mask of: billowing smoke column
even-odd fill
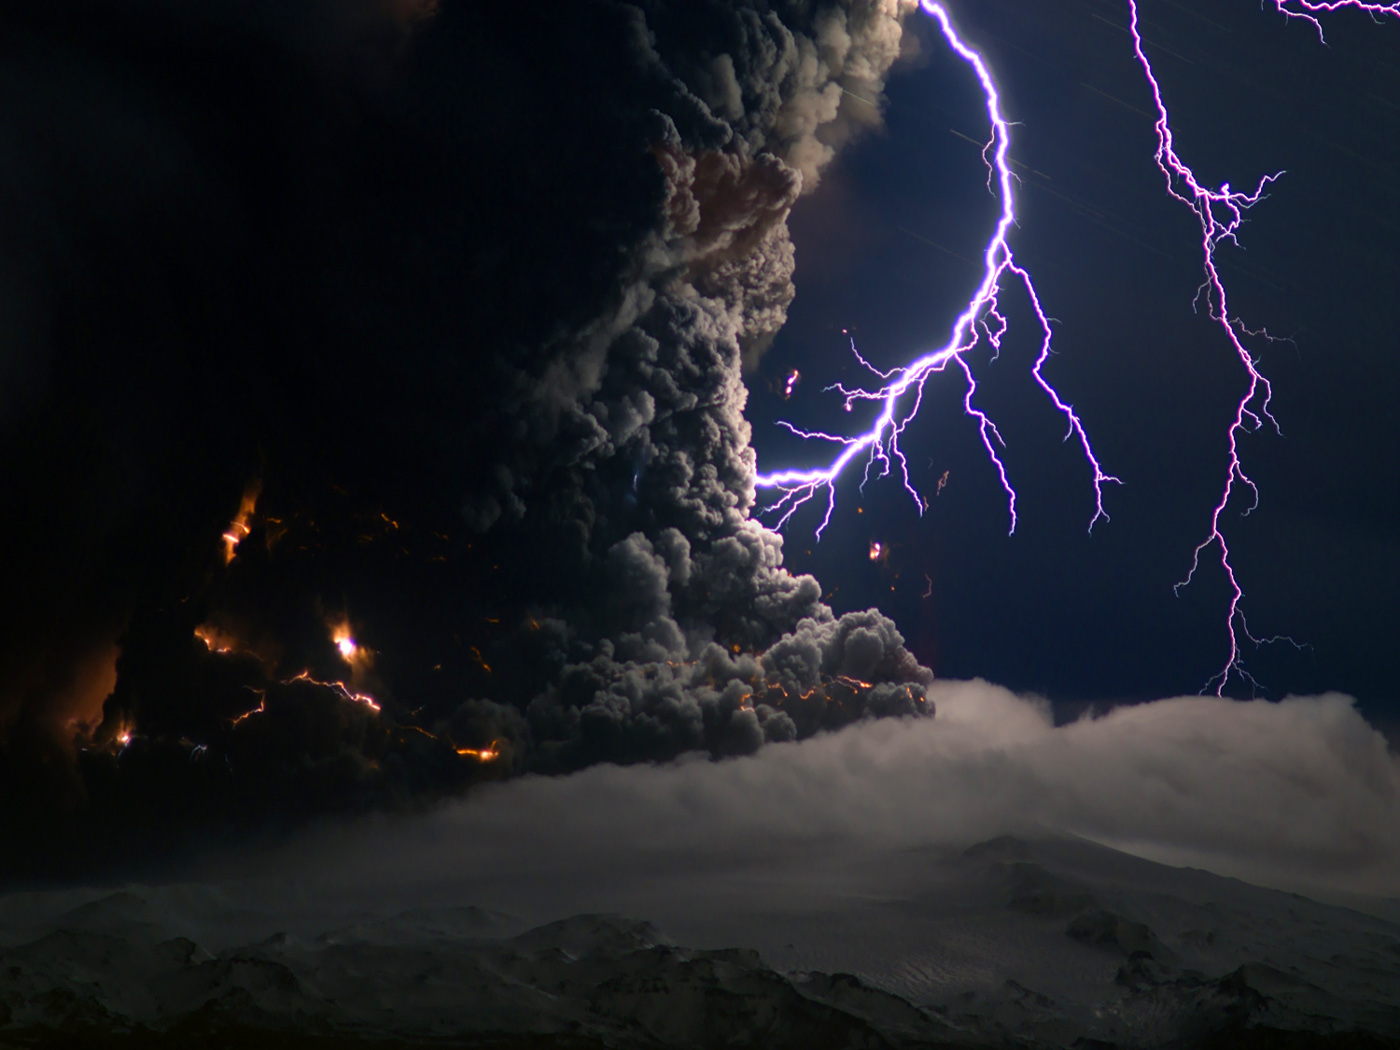
[[[0,614],[0,758],[8,868],[43,872],[139,858],[152,847],[280,826],[320,813],[420,803],[487,777],[703,753],[733,755],[870,716],[931,714],[923,691],[932,678],[877,611],[834,617],[814,579],[785,572],[780,537],[752,519],[754,470],[741,373],[784,321],[794,264],[786,215],[842,143],[874,118],[846,97],[878,98],[914,0],[472,4],[361,0],[208,4],[75,0],[6,11],[0,129],[17,144],[2,191],[10,225],[0,280],[13,352],[0,419],[0,489],[32,513],[0,521],[0,569],[17,596]]]

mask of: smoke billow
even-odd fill
[[[869,717],[928,713],[930,676],[878,612],[833,616],[813,578],[784,571],[781,538],[756,522],[743,373],[783,323],[793,294],[788,212],[845,140],[873,123],[913,0],[607,0],[501,5],[364,0],[172,2],[65,0],[9,8],[0,19],[0,215],[0,313],[7,341],[0,393],[0,482],[12,510],[0,522],[0,569],[11,586],[0,617],[0,773],[13,839],[44,846],[11,853],[14,870],[62,870],[138,857],[153,846],[294,823],[319,813],[421,803],[488,778],[700,753],[736,755]]]

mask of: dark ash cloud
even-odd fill
[[[872,122],[913,0],[582,2],[502,6],[367,0],[185,4],[67,0],[13,7],[0,17],[1,208],[13,233],[0,248],[0,309],[9,333],[0,416],[0,486],[18,512],[0,521],[0,570],[11,586],[0,624],[0,775],[13,840],[44,844],[12,855],[14,870],[57,871],[153,856],[170,843],[295,823],[313,814],[420,803],[505,774],[673,758],[689,751],[732,756],[874,716],[928,713],[930,676],[876,611],[835,618],[814,579],[783,570],[781,538],[756,523],[743,370],[782,323],[793,294],[787,212],[843,142]]]

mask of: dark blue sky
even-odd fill
[[[816,516],[799,514],[786,529],[789,566],[818,574],[838,611],[876,604],[896,618],[916,653],[944,677],[980,676],[1050,697],[1068,713],[1083,705],[1196,692],[1226,659],[1226,584],[1214,559],[1180,599],[1173,596],[1226,474],[1226,429],[1245,377],[1221,332],[1191,310],[1201,264],[1196,220],[1163,192],[1146,84],[1133,59],[1125,3],[1118,0],[969,0],[949,5],[963,33],[983,51],[999,81],[1023,181],[1014,247],[1059,325],[1049,377],[1080,412],[1106,468],[1125,482],[1107,493],[1112,522],[1085,533],[1092,511],[1091,474],[1027,372],[1037,348],[1036,330],[1014,289],[1004,297],[1013,325],[999,362],[975,355],[983,398],[1007,439],[1006,463],[1020,496],[1018,533],[1008,538],[1006,505],[951,374],[931,384],[923,413],[904,441],[918,482],[930,496],[945,469],[949,483],[922,521],[897,481],[872,482],[861,497],[853,475],[821,544],[811,542]],[[1326,48],[1307,27],[1261,11],[1255,0],[1143,0],[1143,30],[1184,157],[1207,183],[1251,184],[1262,174],[1287,169],[1245,228],[1243,246],[1219,257],[1235,313],[1295,342],[1257,346],[1285,437],[1264,433],[1242,441],[1246,466],[1263,492],[1260,508],[1246,520],[1238,499],[1225,515],[1251,628],[1259,635],[1288,633],[1312,647],[1301,655],[1279,646],[1245,654],[1269,696],[1337,689],[1358,696],[1369,718],[1391,727],[1400,719],[1390,666],[1400,625],[1394,594],[1400,577],[1397,494],[1400,300],[1400,202],[1400,27],[1340,15],[1329,22]],[[798,295],[788,323],[752,380],[751,410],[761,470],[816,460],[772,425],[776,417],[831,428],[851,422],[825,384],[859,379],[843,328],[874,363],[887,368],[941,343],[980,274],[980,252],[996,212],[974,140],[985,137],[985,112],[971,75],[922,16],[915,16],[924,58],[890,80],[886,129],[850,147],[793,215]],[[804,380],[787,404],[764,388],[795,366]],[[888,562],[873,565],[865,554],[872,539],[892,546]],[[1238,678],[1226,692],[1249,695]]]

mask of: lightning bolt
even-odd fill
[[[1128,0],[1134,54],[1150,87],[1157,116],[1155,127],[1158,143],[1154,159],[1165,180],[1168,194],[1188,207],[1198,220],[1205,277],[1196,294],[1195,307],[1204,303],[1209,317],[1218,325],[1244,369],[1247,382],[1227,432],[1227,474],[1221,494],[1211,513],[1207,535],[1193,550],[1189,572],[1173,588],[1177,594],[1194,579],[1204,555],[1215,547],[1230,590],[1226,621],[1228,652],[1223,666],[1207,681],[1205,688],[1221,696],[1232,674],[1256,690],[1260,685],[1243,664],[1241,639],[1257,646],[1281,642],[1306,648],[1285,635],[1259,639],[1250,632],[1242,606],[1244,595],[1233,564],[1229,545],[1220,521],[1238,486],[1248,492],[1249,503],[1241,514],[1246,517],[1258,507],[1260,493],[1241,463],[1239,440],[1242,434],[1262,429],[1266,424],[1277,433],[1282,433],[1269,408],[1273,389],[1242,340],[1247,336],[1273,341],[1265,330],[1251,330],[1229,312],[1227,294],[1215,262],[1215,250],[1223,243],[1238,244],[1237,235],[1246,212],[1264,198],[1266,188],[1284,173],[1262,176],[1251,192],[1232,190],[1228,182],[1216,190],[1202,184],[1176,151],[1171,126],[1158,80],[1146,55],[1140,31],[1137,0]],[[1400,18],[1400,3],[1366,3],[1361,0],[1273,0],[1277,11],[1286,17],[1311,22],[1324,42],[1316,14],[1353,6],[1377,18],[1386,13]]]
[[[1326,43],[1322,25],[1317,15],[1332,13],[1349,8],[1366,13],[1379,23],[1385,16],[1400,18],[1400,2],[1367,2],[1363,0],[1272,0],[1277,11],[1286,18],[1305,21],[1313,26],[1321,43]]]
[[[922,9],[937,21],[948,44],[973,70],[984,93],[992,133],[982,153],[988,168],[988,184],[1002,205],[996,228],[984,252],[984,276],[965,309],[954,322],[948,343],[902,367],[881,373],[852,348],[860,364],[885,383],[877,389],[830,387],[843,395],[847,412],[859,401],[873,401],[881,406],[874,422],[865,432],[851,436],[799,429],[786,422],[781,424],[799,437],[841,445],[841,451],[825,467],[805,470],[789,469],[755,476],[755,486],[782,494],[764,512],[781,513],[775,527],[781,529],[801,506],[823,493],[826,498],[825,513],[816,531],[818,539],[829,523],[835,506],[836,482],[849,465],[864,456],[864,482],[878,466],[878,477],[887,476],[896,467],[921,516],[926,508],[910,478],[907,461],[898,443],[907,425],[918,413],[927,379],[954,366],[965,378],[964,410],[976,423],[984,446],[1007,497],[1011,533],[1017,528],[1016,493],[998,448],[1006,445],[993,420],[974,403],[978,385],[966,356],[984,341],[998,354],[1008,323],[998,306],[1004,283],[1017,283],[1024,289],[1041,331],[1040,352],[1031,370],[1033,378],[1066,420],[1065,440],[1077,439],[1093,472],[1094,511],[1088,528],[1108,517],[1103,505],[1103,485],[1120,480],[1104,472],[1078,415],[1045,377],[1042,370],[1051,352],[1052,330],[1030,274],[1016,263],[1008,238],[1016,218],[1013,178],[1007,158],[1011,142],[1009,124],[1002,114],[998,90],[981,55],[961,40],[944,6],[934,0],[921,0]]]
[[[1032,370],[1034,379],[1069,423],[1065,439],[1077,438],[1093,471],[1095,509],[1088,528],[1109,517],[1103,507],[1103,486],[1120,480],[1104,472],[1078,416],[1041,372],[1051,352],[1051,327],[1029,273],[1017,264],[1007,237],[1016,220],[1013,178],[1007,160],[1010,143],[1009,125],[1001,113],[999,93],[981,55],[960,39],[942,2],[920,0],[923,11],[937,21],[950,47],[973,69],[983,89],[992,133],[982,153],[988,168],[988,185],[1002,203],[997,227],[985,250],[983,280],[954,324],[948,343],[905,366],[881,373],[851,347],[859,363],[885,383],[877,389],[830,387],[843,395],[848,413],[858,401],[879,402],[880,412],[868,430],[854,436],[799,429],[786,422],[780,424],[800,437],[838,444],[843,450],[824,468],[757,474],[755,486],[782,494],[765,512],[782,512],[775,526],[781,529],[801,506],[824,493],[827,507],[816,532],[819,539],[834,511],[837,480],[849,465],[864,455],[863,485],[877,465],[882,478],[897,464],[905,487],[922,515],[927,506],[912,484],[899,438],[919,410],[928,377],[956,365],[966,380],[964,411],[977,422],[982,441],[1007,496],[1011,533],[1016,529],[1016,494],[998,449],[1005,444],[992,419],[974,405],[977,383],[966,356],[985,339],[996,357],[1008,325],[998,301],[1008,276],[1022,285],[1042,331],[1041,349]],[[1260,685],[1243,664],[1241,639],[1256,646],[1280,642],[1304,648],[1286,635],[1259,639],[1250,632],[1242,606],[1244,596],[1220,520],[1239,489],[1247,493],[1246,517],[1259,506],[1259,490],[1242,466],[1240,436],[1268,427],[1282,433],[1270,409],[1272,389],[1244,339],[1274,340],[1265,330],[1252,330],[1229,312],[1227,292],[1216,265],[1216,250],[1222,243],[1235,243],[1248,211],[1266,197],[1266,188],[1284,173],[1262,176],[1250,191],[1205,186],[1178,154],[1161,88],[1142,44],[1137,0],[1127,0],[1134,53],[1150,88],[1156,112],[1156,163],[1165,180],[1168,194],[1191,210],[1199,225],[1204,274],[1193,304],[1218,325],[1245,371],[1246,383],[1227,432],[1227,472],[1221,496],[1211,511],[1207,536],[1194,548],[1188,574],[1173,587],[1177,594],[1194,580],[1206,554],[1215,549],[1230,588],[1226,624],[1229,646],[1225,663],[1204,686],[1221,696],[1232,675],[1257,689]],[[1400,0],[1262,0],[1287,19],[1308,22],[1326,44],[1320,16],[1349,8],[1366,14],[1379,23],[1387,16],[1400,19]]]

